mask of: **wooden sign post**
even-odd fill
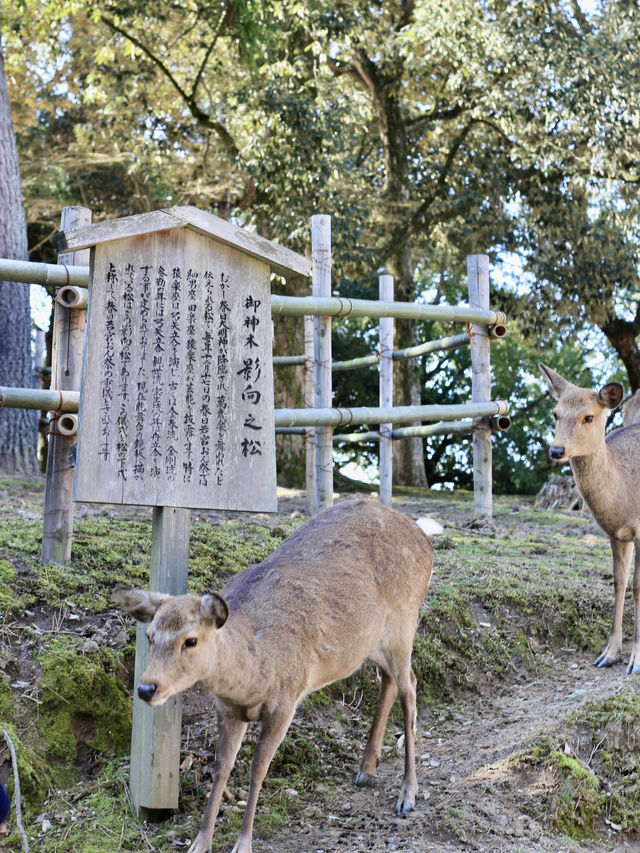
[[[78,501],[154,506],[151,589],[178,595],[187,591],[190,508],[276,511],[276,483],[270,275],[309,276],[310,260],[194,208],[178,207],[68,231],[56,236],[59,252],[91,247],[91,266],[74,495]],[[130,791],[138,814],[178,807],[181,704],[178,696],[154,710],[134,696]],[[136,683],[146,666],[145,626],[137,626]]]

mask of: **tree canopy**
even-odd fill
[[[302,252],[308,247],[308,216],[317,211],[333,215],[334,289],[345,294],[376,296],[378,271],[385,268],[395,276],[397,299],[465,302],[464,255],[487,251],[495,269],[491,302],[509,313],[512,341],[494,354],[496,393],[518,402],[513,432],[495,443],[504,488],[535,489],[544,467],[535,361],[539,354],[580,371],[605,363],[615,372],[625,371],[632,391],[640,386],[637,190],[639,185],[640,61],[636,54],[640,12],[631,0],[601,0],[592,9],[576,0],[452,0],[447,5],[431,0],[189,0],[179,3],[133,0],[24,0],[4,12],[3,27],[8,80],[20,153],[32,257],[44,253],[62,204],[79,202],[93,208],[95,218],[117,216],[174,204],[191,203],[250,226]],[[407,363],[396,375],[398,403],[465,399],[465,353]],[[470,471],[457,439],[441,438],[401,444],[398,469],[406,481],[466,484]],[[336,330],[337,353],[368,347],[376,334],[364,320]],[[336,398],[373,394],[371,376],[336,380]],[[398,324],[397,346],[442,333],[435,325]],[[575,330],[596,330],[588,341]],[[516,275],[506,260],[516,259]]]

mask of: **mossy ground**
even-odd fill
[[[622,836],[637,834],[640,806],[640,696],[609,697],[587,705],[577,714],[570,715],[558,728],[533,742],[512,760],[522,774],[546,775],[544,801],[554,825],[559,832],[578,840],[605,836],[611,827]]]
[[[109,593],[116,584],[147,585],[151,547],[151,514],[111,510],[77,518],[72,561],[64,567],[39,564],[43,484],[2,478],[0,486],[0,716],[16,743],[27,806],[28,831],[34,850],[106,853],[116,850],[169,850],[195,835],[208,788],[215,731],[213,721],[201,727],[183,753],[181,811],[162,825],[141,824],[132,817],[126,780],[134,627],[114,609]],[[433,582],[424,605],[413,651],[421,713],[434,721],[447,719],[464,697],[495,692],[518,671],[542,672],[545,648],[600,649],[608,633],[612,599],[610,556],[606,540],[586,515],[535,510],[527,499],[497,498],[493,528],[474,528],[471,495],[403,491],[394,496],[394,505],[410,514],[436,516],[448,529],[437,541]],[[353,778],[377,693],[376,673],[368,669],[307,699],[273,763],[261,799],[255,834],[269,838],[279,827],[310,820],[342,799]],[[550,767],[556,788],[536,798],[534,810],[545,809],[557,831],[572,837],[604,837],[612,824],[631,835],[640,821],[639,782],[631,733],[637,707],[627,704],[566,723],[570,731],[591,731],[593,755],[588,762],[581,750],[566,753],[562,735],[518,755],[518,767]],[[203,516],[192,523],[189,584],[194,593],[220,588],[229,575],[265,557],[304,519],[298,514],[273,517]],[[238,830],[255,733],[241,751],[215,837],[214,852],[228,848]],[[395,755],[395,737],[402,715],[394,708],[384,755]],[[448,816],[450,833],[463,832],[465,821],[457,805]],[[97,650],[82,651],[85,639],[98,638]],[[6,849],[20,849],[15,832]],[[6,761],[0,777],[10,780]],[[113,647],[110,639],[119,634],[122,641]]]

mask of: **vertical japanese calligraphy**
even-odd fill
[[[134,269],[131,264],[127,264],[124,271],[123,288],[123,297],[121,307],[121,323],[119,329],[119,353],[118,388],[117,393],[119,405],[118,409],[116,451],[117,459],[117,472],[119,477],[126,479],[128,475],[127,468],[127,451],[130,438],[129,434],[132,414],[130,404],[130,398],[133,392],[131,378],[131,350],[133,338],[132,315],[134,296],[133,283]]]
[[[161,239],[156,234],[127,238],[113,245],[97,246],[94,262],[88,326],[92,344],[86,349],[75,499],[82,500],[173,506],[274,510],[275,506],[275,454],[268,266],[236,249],[216,243],[203,236],[176,231]]]
[[[195,418],[196,402],[196,390],[195,381],[196,377],[197,347],[196,335],[197,331],[197,283],[198,275],[190,269],[186,276],[187,282],[186,307],[187,312],[184,369],[184,384],[185,392],[182,416],[183,426],[183,449],[182,472],[184,483],[191,483],[194,475],[194,467],[196,424]]]
[[[218,347],[217,354],[216,409],[215,471],[217,484],[222,485],[225,458],[226,436],[228,425],[227,417],[229,388],[228,380],[229,374],[229,351],[230,317],[231,309],[226,297],[226,290],[229,284],[229,276],[221,271],[219,279],[218,325],[217,340]]]
[[[110,263],[105,278],[105,338],[104,355],[102,376],[101,415],[100,454],[105,461],[109,460],[112,451],[111,440],[111,414],[114,396],[115,347],[116,333],[116,305],[115,294],[118,283],[118,276],[114,264]]]
[[[256,331],[261,322],[258,311],[262,302],[249,294],[243,299],[243,352],[247,353],[243,360],[243,367],[236,372],[244,378],[245,386],[241,394],[242,401],[246,403],[243,422],[243,434],[240,441],[241,454],[245,458],[251,456],[262,455],[262,440],[257,435],[264,429],[255,413],[260,411],[259,405],[262,398],[262,393],[260,389],[262,373],[259,354],[260,344],[257,339]]]

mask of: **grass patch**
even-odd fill
[[[611,826],[622,835],[636,832],[640,810],[640,754],[638,750],[640,715],[640,696],[626,696],[609,698],[586,706],[567,720],[557,732],[543,736],[514,758],[514,765],[522,774],[545,775],[544,793],[541,804],[556,830],[577,841],[608,837]]]

